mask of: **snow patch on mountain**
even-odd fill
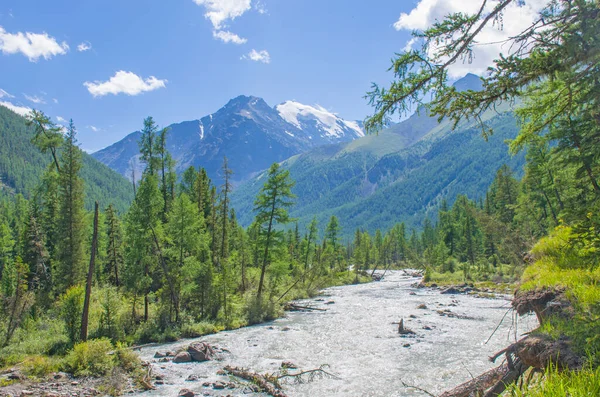
[[[305,129],[303,123],[314,121],[318,129],[324,132],[326,136],[338,138],[345,135],[344,129],[350,129],[358,136],[364,136],[364,133],[357,123],[343,120],[336,115],[317,105],[316,107],[306,105],[293,101],[287,101],[275,107],[284,120],[301,130]]]

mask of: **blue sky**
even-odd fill
[[[410,37],[410,30],[431,22],[440,6],[456,7],[459,2],[450,0],[399,1],[395,0],[118,0],[91,1],[58,0],[3,0],[0,4],[0,102],[41,109],[56,120],[74,118],[82,148],[92,151],[105,147],[140,127],[145,116],[152,115],[160,125],[199,118],[216,111],[230,99],[240,94],[260,96],[273,106],[286,100],[294,100],[311,105],[318,104],[346,119],[362,119],[372,111],[363,97],[372,82],[385,83],[392,78],[387,69],[394,53],[402,50]]]

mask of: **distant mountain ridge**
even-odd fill
[[[187,121],[170,125],[170,131],[167,141],[167,146],[173,157],[177,161],[176,170],[181,173],[190,166],[201,166],[205,168],[212,179],[219,183],[220,179],[220,169],[224,156],[228,157],[230,167],[234,172],[233,180],[236,185],[249,179],[275,162],[280,162],[294,155],[318,146],[350,141],[365,136],[360,122],[345,120],[321,107],[313,107],[289,100],[272,108],[261,98],[250,96],[238,96],[214,113],[197,120]],[[125,176],[131,177],[132,169],[139,178],[143,166],[139,160],[138,142],[142,134],[138,130],[112,145],[92,154],[93,157]]]
[[[438,122],[437,118],[429,116],[423,108],[409,118],[382,131],[353,141],[315,148],[284,161],[281,166],[289,171],[296,184],[292,190],[297,196],[296,205],[291,208],[291,215],[297,218],[301,227],[306,226],[315,215],[320,225],[325,225],[331,215],[336,215],[343,227],[342,235],[349,237],[357,227],[373,233],[376,229],[387,230],[399,221],[418,228],[425,217],[434,215],[444,199],[451,205],[458,194],[465,194],[474,199],[483,197],[497,170],[505,163],[520,175],[525,155],[510,156],[505,140],[514,138],[518,130],[517,122],[509,107],[500,105],[498,112],[488,111],[482,118],[496,131],[487,141],[481,137],[481,131],[476,123],[461,123],[454,131],[450,120]],[[253,218],[253,200],[264,182],[263,173],[236,188],[232,196],[232,204],[241,223],[248,226]],[[482,84],[477,76],[469,75],[454,84],[458,90],[479,90]]]

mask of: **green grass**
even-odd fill
[[[584,357],[588,357],[588,364],[595,367],[600,364],[600,294],[600,267],[591,268],[586,265],[585,248],[577,245],[577,238],[569,227],[559,226],[549,236],[540,240],[532,250],[536,259],[535,263],[527,267],[522,277],[521,291],[525,292],[546,289],[564,290],[565,296],[571,304],[573,309],[571,315],[567,317],[549,317],[538,331],[555,339],[565,336],[572,340],[572,349]]]
[[[551,368],[545,372],[544,376],[526,387],[522,390],[514,386],[504,394],[508,396],[521,397],[591,397],[600,396],[600,368],[593,369],[589,368],[574,372],[568,371],[560,372]]]

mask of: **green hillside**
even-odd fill
[[[0,105],[0,195],[4,196],[20,193],[28,197],[38,184],[44,171],[51,160],[50,153],[42,154],[31,142],[34,133],[32,128],[27,127],[25,118]],[[101,163],[84,152],[82,176],[85,182],[86,201],[86,208],[91,209],[94,201],[98,200],[103,207],[111,203],[120,211],[124,212],[129,206],[133,198],[132,186],[125,178]]]
[[[433,217],[444,198],[451,205],[458,194],[466,194],[472,198],[482,197],[490,184],[496,171],[505,162],[520,175],[524,159],[523,155],[513,157],[509,155],[505,140],[513,138],[517,132],[516,121],[511,113],[490,113],[485,116],[496,133],[487,141],[481,138],[480,129],[472,125],[463,125],[452,131],[450,124],[446,122],[440,124],[434,119],[423,114],[415,115],[409,119],[375,135],[371,135],[349,143],[319,148],[292,158],[283,163],[297,183],[293,191],[297,196],[297,203],[291,214],[299,220],[300,225],[305,225],[316,215],[320,224],[325,224],[331,215],[336,215],[344,227],[343,234],[349,237],[357,227],[373,232],[377,229],[388,230],[397,222],[403,221],[412,226],[419,227],[426,216]],[[252,200],[262,185],[262,175],[239,187],[234,194],[233,204],[242,223],[248,225],[252,220]]]

